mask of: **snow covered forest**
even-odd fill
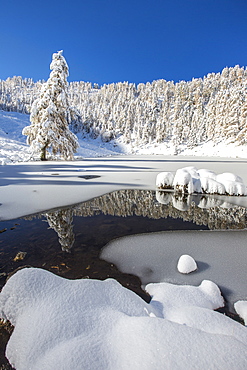
[[[211,141],[216,144],[222,142],[243,145],[247,143],[247,68],[237,66],[229,68],[224,68],[221,73],[211,73],[203,78],[193,79],[189,82],[181,81],[175,84],[173,81],[157,80],[150,83],[136,85],[132,83],[122,82],[100,86],[86,82],[69,82],[68,91],[69,103],[75,110],[74,120],[70,124],[71,130],[75,133],[89,134],[93,138],[100,137],[106,142],[112,139],[118,139],[126,144],[130,143],[134,146],[151,143],[158,144],[165,142],[174,146],[174,154],[181,143],[191,149],[207,141]],[[20,77],[13,77],[6,80],[0,80],[0,109],[7,111],[14,111],[29,114],[32,102],[39,96],[44,81],[35,82],[31,79],[24,79]]]

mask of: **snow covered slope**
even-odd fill
[[[26,144],[26,137],[22,133],[22,129],[26,126],[30,124],[29,115],[13,112],[0,111],[0,164],[9,164],[17,162],[28,161],[31,156],[29,148]],[[94,139],[88,137],[83,139],[79,133],[78,138],[80,147],[74,159],[79,159],[92,157],[107,156],[123,154],[154,155],[174,155],[174,148],[170,143],[152,144],[142,144],[135,146],[123,142],[121,136],[116,142],[112,141],[105,144],[100,138]],[[189,150],[186,146],[180,145],[179,150],[180,155],[191,156],[206,156],[238,158],[247,158],[247,146],[239,146],[232,143],[227,145],[223,143],[216,145],[211,142],[207,142],[204,144]]]
[[[26,136],[22,135],[22,129],[26,126],[30,124],[29,115],[13,112],[0,111],[0,164],[10,164],[18,162],[25,162],[30,160],[31,154],[29,147],[26,143]],[[85,140],[78,136],[80,147],[76,155],[76,159],[80,159],[83,157],[90,157],[107,156],[119,154],[121,150],[112,143],[103,143],[99,138],[95,140],[89,138]]]
[[[22,134],[22,128],[29,124],[29,115],[25,115],[20,113],[0,111],[0,164],[6,164],[23,161],[27,161],[30,156],[29,150],[29,146],[25,145],[26,138]]]

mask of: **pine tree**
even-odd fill
[[[33,151],[39,153],[41,160],[46,160],[46,153],[49,148],[55,156],[58,152],[64,159],[69,160],[73,159],[73,153],[77,151],[78,145],[77,137],[69,130],[69,124],[71,121],[71,117],[72,109],[69,105],[67,91],[68,84],[67,80],[68,74],[68,66],[65,59],[62,54],[62,50],[53,54],[52,62],[50,66],[51,71],[49,79],[42,86],[39,98],[34,101],[31,108],[31,113],[30,117],[31,125],[27,126],[23,129],[23,134],[28,136],[27,138],[27,142],[31,147]]]

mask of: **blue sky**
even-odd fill
[[[137,83],[151,81],[162,78],[168,80],[190,80],[194,77],[202,77],[210,72],[219,72],[226,66],[247,66],[247,0],[86,0],[59,1],[55,0],[30,1],[8,0],[1,3],[0,26],[0,79],[15,76],[32,77],[35,81],[48,78],[52,53],[62,49],[70,69],[69,81],[86,81],[95,82],[99,84],[126,81]]]

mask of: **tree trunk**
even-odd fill
[[[44,144],[46,145],[41,149],[41,158],[40,156],[41,161],[46,161],[47,160],[46,155],[46,151],[48,144]]]

